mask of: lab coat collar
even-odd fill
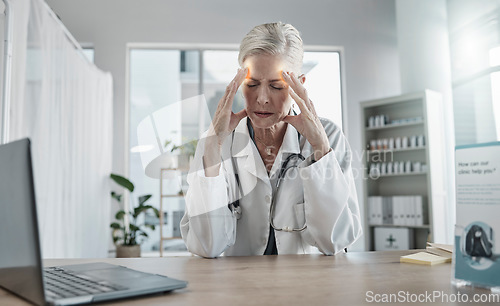
[[[235,137],[233,145],[233,156],[236,157],[248,156],[253,152],[252,148],[255,147],[252,143],[247,126],[248,116],[247,118],[242,119],[238,125],[235,130]],[[285,133],[282,145],[280,149],[281,153],[300,153],[300,146],[298,137],[299,133],[291,124],[287,124],[287,129]]]
[[[284,137],[283,142],[277,155],[274,163],[271,169],[269,176],[273,177],[277,171],[281,168],[283,160],[288,156],[295,153],[300,153],[300,146],[298,136],[298,131],[291,124],[287,124],[287,128]]]
[[[281,153],[300,153],[300,146],[298,136],[299,134],[297,130],[291,124],[287,124],[287,129],[285,133],[282,145],[280,149]]]
[[[245,118],[240,121],[235,130],[235,133],[233,143],[233,147],[232,156],[237,157],[242,157],[247,156],[252,154],[252,143],[247,126],[247,119],[249,118]]]
[[[244,169],[253,175],[264,181],[269,182],[269,178],[264,166],[257,167],[257,163],[263,164],[258,151],[250,137],[250,135],[247,126],[247,122],[248,118],[243,118],[240,122],[236,128],[233,143],[233,147],[232,156],[238,158],[245,158],[243,162],[243,169]]]
[[[232,156],[237,158],[242,157],[247,157],[244,163],[244,169],[264,181],[269,181],[269,177],[261,159],[258,151],[252,140],[251,140],[247,125],[248,117],[241,120],[235,130],[235,134],[233,142],[233,147]],[[271,170],[271,175],[275,172],[276,164],[281,165],[282,155],[286,153],[300,153],[300,146],[298,136],[298,131],[289,123],[287,127],[282,144],[276,158],[275,164]],[[257,163],[262,163],[261,167],[257,167]]]

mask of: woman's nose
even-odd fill
[[[268,90],[266,86],[260,86],[260,87],[257,94],[257,102],[260,104],[265,104],[269,102],[269,94]]]

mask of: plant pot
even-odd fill
[[[125,245],[117,245],[116,248],[116,258],[124,258],[139,257],[141,256],[141,252],[140,245],[131,245],[133,246]]]

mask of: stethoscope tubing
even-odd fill
[[[293,153],[287,157],[281,166],[276,185],[276,191],[274,196],[272,197],[270,207],[269,221],[272,228],[277,231],[292,232],[300,232],[304,231],[307,227],[306,221],[301,228],[294,228],[286,226],[280,228],[275,226],[273,217],[275,212],[276,202],[280,189],[281,183],[289,169],[298,167],[298,164],[290,166],[287,166],[293,157],[297,157],[299,160],[304,161],[305,159],[303,155],[299,153]],[[236,196],[236,200],[228,205],[231,210],[237,219],[241,218],[242,211],[241,207],[239,203],[239,196],[243,194],[243,193],[239,178],[238,169],[233,157],[232,153],[234,138],[234,132],[233,130],[230,152],[233,168],[235,175],[236,183],[238,186],[238,190],[237,192],[241,194]]]
[[[273,229],[277,231],[292,232],[303,232],[307,227],[307,225],[304,221],[304,225],[300,228],[294,228],[286,226],[280,228],[280,227],[275,226],[273,217],[274,215],[276,204],[276,198],[278,197],[279,193],[281,182],[285,176],[288,170],[292,168],[295,168],[299,165],[288,166],[288,164],[293,157],[296,157],[302,161],[306,159],[299,153],[290,154],[282,164],[280,170],[277,181],[275,194],[272,198],[270,208],[269,222]]]

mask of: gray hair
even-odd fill
[[[303,61],[303,42],[297,29],[289,24],[285,24],[281,22],[258,25],[253,28],[243,39],[240,45],[240,49],[238,59],[240,66],[243,67],[243,63],[249,56],[265,54],[270,55],[280,55],[288,69],[297,74],[301,73]]]

